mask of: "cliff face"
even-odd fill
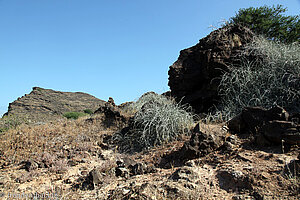
[[[169,82],[168,84],[171,90],[171,95],[182,101],[184,103],[189,103],[194,108],[197,113],[204,112],[218,102],[218,88],[221,76],[224,71],[230,71],[230,67],[238,60],[236,58],[243,49],[245,45],[252,41],[253,37],[253,33],[249,29],[236,25],[230,25],[232,26],[227,26],[214,31],[204,38],[199,41],[199,43],[192,47],[182,50],[178,59],[169,69]]]
[[[30,118],[34,118],[38,115],[50,116],[62,114],[66,112],[82,112],[86,109],[92,110],[93,112],[97,109],[106,102],[86,93],[78,92],[62,92],[38,87],[34,87],[30,94],[26,94],[22,97],[9,104],[8,111],[5,115],[13,114],[16,115],[25,115]]]

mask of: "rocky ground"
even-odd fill
[[[191,136],[185,136],[180,140],[145,151],[131,154],[121,153],[117,144],[111,144],[109,137],[124,127],[124,124],[106,125],[104,114],[98,114],[91,117],[84,117],[77,120],[69,120],[63,119],[39,125],[23,125],[4,133],[0,135],[0,189],[1,199],[14,199],[20,195],[47,197],[58,197],[64,199],[299,199],[299,150],[297,145],[293,145],[288,151],[280,145],[265,147],[255,145],[252,135],[235,135],[230,133],[224,128],[224,124],[208,124],[200,123],[197,127],[199,133],[208,134],[212,136],[203,140],[209,142],[197,144],[207,153],[203,154],[191,151]],[[224,140],[222,144],[214,146],[213,142],[217,137]],[[189,157],[189,152],[193,154]]]
[[[300,135],[300,113],[278,107],[267,109],[255,107],[246,108],[238,115],[226,123],[214,123],[197,121],[188,135],[183,135],[175,141],[140,152],[122,152],[133,140],[124,140],[133,135],[130,128],[132,113],[126,111],[126,107],[132,103],[126,103],[119,106],[115,105],[112,98],[105,102],[85,93],[67,93],[35,87],[31,93],[22,97],[10,104],[8,111],[12,116],[29,116],[32,120],[27,124],[13,123],[10,130],[0,128],[0,199],[125,199],[223,199],[244,200],[283,199],[300,199],[299,175],[300,163],[299,151]],[[229,25],[214,31],[193,47],[181,51],[179,58],[169,69],[169,84],[171,91],[164,94],[191,105],[196,113],[200,114],[209,110],[211,106],[219,102],[218,89],[223,71],[230,72],[234,66],[238,66],[238,56],[253,39],[254,35],[251,31],[238,25]],[[67,120],[61,116],[66,112],[83,112],[86,108],[95,114],[74,120]],[[15,118],[7,118],[8,122],[15,122]],[[144,104],[140,109],[146,111]]]

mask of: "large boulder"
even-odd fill
[[[256,136],[256,141],[260,144],[276,144],[281,145],[283,141],[286,144],[292,145],[300,143],[300,129],[298,113],[289,113],[284,109],[280,107],[276,106],[269,109],[265,109],[261,107],[247,107],[242,110],[242,112],[227,122],[227,124],[229,131],[239,134],[252,134]]]
[[[189,103],[194,108],[196,113],[205,112],[213,105],[218,102],[218,91],[217,91],[220,81],[220,77],[224,71],[230,71],[232,64],[236,64],[238,61],[237,57],[246,45],[252,41],[254,34],[248,29],[238,25],[229,25],[214,31],[206,37],[200,40],[199,43],[192,47],[182,50],[178,59],[169,69],[169,82],[168,84],[171,90],[171,95],[175,97],[178,100],[182,100],[183,103]]]

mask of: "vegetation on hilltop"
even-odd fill
[[[244,9],[240,9],[235,16],[230,18],[229,23],[233,23],[240,24],[249,28],[258,35],[262,35],[269,39],[286,43],[300,42],[300,22],[299,15],[295,16],[285,16],[284,13],[288,10],[281,5],[273,6],[272,7],[264,6],[256,8],[252,7]]]

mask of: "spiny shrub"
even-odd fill
[[[177,139],[179,135],[189,133],[194,124],[193,118],[192,114],[188,112],[189,107],[180,105],[173,100],[161,95],[156,94],[151,92],[152,93],[147,93],[140,97],[137,101],[130,105],[132,110],[136,110],[133,120],[133,124],[130,128],[129,132],[125,134],[123,140],[123,144],[129,149],[141,150],[152,147],[156,145],[160,145],[167,142]]]
[[[219,93],[222,99],[219,108],[223,117],[229,119],[241,111],[243,107],[250,106],[261,106],[267,108],[277,105],[290,109],[300,111],[300,45],[295,43],[288,45],[268,40],[262,37],[257,37],[251,44],[246,47],[245,56],[242,55],[241,66],[235,67],[231,72],[223,74],[219,89]]]
[[[67,112],[62,115],[68,119],[78,119],[80,117],[88,115],[86,113],[78,112]]]

